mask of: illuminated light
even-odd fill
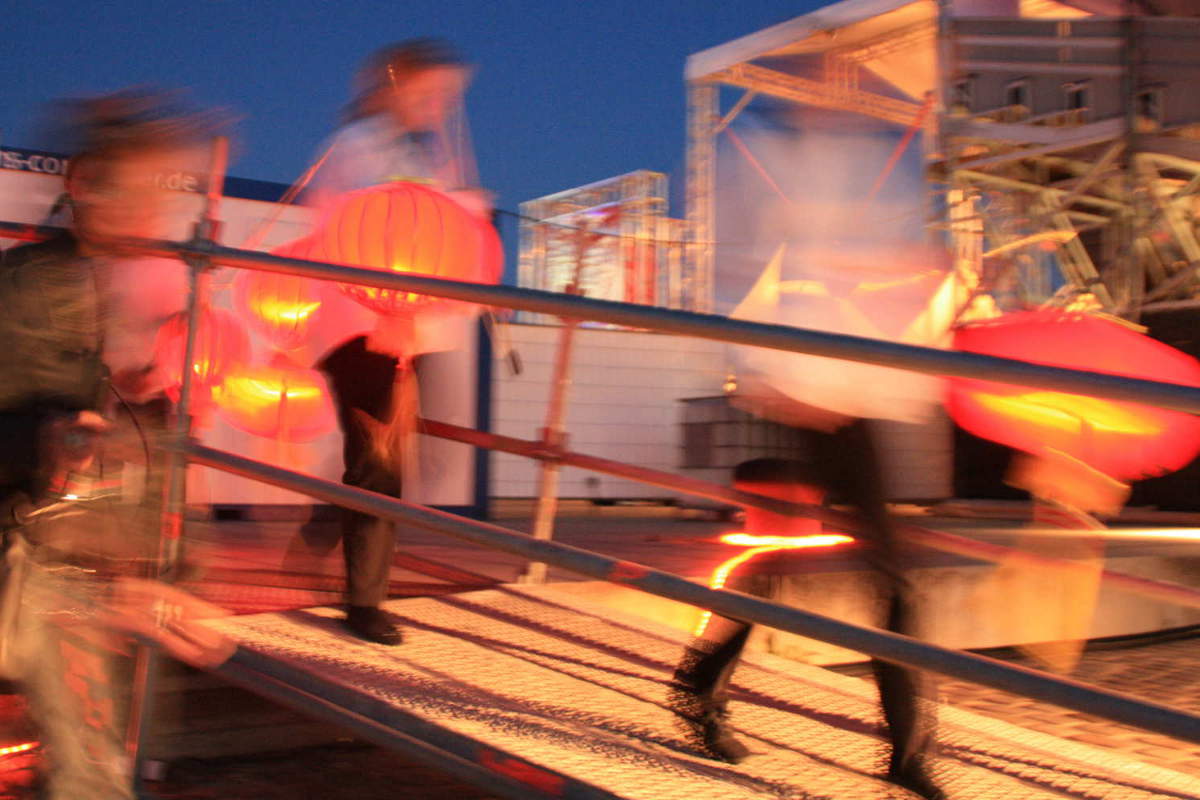
[[[309,317],[321,304],[318,302],[302,307],[293,309],[281,308],[270,308],[272,317],[289,321],[300,321],[307,320]]]
[[[709,582],[709,587],[715,589],[723,588],[729,576],[735,568],[756,556],[760,554],[780,550],[784,547],[772,545],[753,548],[737,555],[727,560],[716,568]],[[709,610],[705,610],[698,621],[693,636],[700,637],[704,634],[713,612]]]
[[[715,569],[709,583],[709,587],[715,589],[723,588],[732,572],[739,566],[761,554],[780,550],[825,547],[852,542],[852,537],[832,534],[816,534],[797,536],[760,535],[741,532],[723,534],[720,538],[721,543],[751,548],[728,559]],[[712,615],[711,611],[705,610],[698,621],[693,634],[697,637],[702,636]]]
[[[1154,436],[1162,433],[1164,429],[1162,422],[1123,405],[1085,396],[1046,391],[1038,391],[1008,397],[983,395],[977,399],[980,404],[998,414],[1025,419],[1032,424],[1079,433],[1084,425],[1094,431],[1117,433],[1138,436]]]
[[[0,748],[0,757],[8,756],[27,752],[36,749],[40,743],[36,741]]]
[[[346,193],[334,201],[312,235],[284,246],[288,256],[378,270],[495,285],[500,279],[503,254],[498,235],[487,219],[476,216],[447,195],[431,187],[407,181],[397,181]],[[353,299],[377,313],[395,315],[453,302],[409,292],[347,284],[340,286]]]
[[[1186,466],[1200,451],[1200,417],[1142,405],[965,378],[947,379],[947,407],[955,422],[970,433],[1036,455],[1056,450],[1118,481],[1129,481],[1164,474]],[[1113,319],[1095,315],[1055,310],[1017,313],[961,326],[955,333],[955,347],[963,351],[1013,358],[1040,364],[1200,387],[1200,362]]]
[[[752,547],[759,546],[772,546],[784,548],[806,548],[831,546],[854,541],[851,537],[833,534],[819,534],[800,536],[789,536],[759,535],[740,532],[721,535],[720,541],[727,544]]]
[[[65,494],[62,499],[67,500],[78,500],[79,496],[75,494]]]
[[[233,427],[256,436],[294,442],[309,441],[333,429],[334,413],[324,380],[317,371],[300,367],[280,355],[270,365],[245,367],[226,377],[217,394],[220,415]]]
[[[201,314],[199,329],[196,337],[192,364],[194,395],[193,399],[201,405],[210,404],[214,392],[224,379],[225,374],[247,362],[250,350],[249,339],[240,320],[230,312],[217,309],[209,309]],[[168,383],[166,390],[171,399],[178,403],[182,383],[183,363],[187,334],[187,314],[181,311],[167,320],[158,331],[154,344],[155,361],[165,373]]]
[[[236,303],[245,318],[276,347],[287,351],[303,346],[308,339],[310,325],[322,306],[323,283],[291,275],[255,271],[244,271],[237,278],[235,288]],[[291,256],[295,242],[272,252],[277,255]]]
[[[1103,532],[1103,539],[1162,541],[1176,541],[1189,542],[1200,541],[1200,529],[1149,529],[1105,528]],[[1022,537],[1043,536],[1049,538],[1081,538],[1094,539],[1097,534],[1096,530],[1083,529],[1040,528],[1034,527],[1022,529]]]

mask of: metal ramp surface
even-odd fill
[[[506,796],[672,800],[756,798],[837,798],[843,800],[914,797],[879,779],[887,755],[872,683],[760,653],[748,653],[735,676],[731,723],[757,754],[738,767],[710,761],[690,750],[665,705],[666,683],[686,638],[683,633],[554,592],[554,587],[515,586],[460,595],[390,601],[385,607],[405,625],[405,644],[392,648],[363,643],[345,633],[331,608],[231,617],[211,623],[242,644],[228,674],[247,685],[273,685],[268,693],[299,708],[397,731],[428,755],[441,755],[485,785],[488,776],[509,787]],[[1200,798],[1200,779],[944,706],[939,709],[939,752],[931,770],[951,798],[1077,798],[1127,800]]]

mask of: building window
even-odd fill
[[[1070,113],[1072,122],[1081,122],[1085,120],[1090,109],[1091,95],[1089,82],[1076,82],[1064,84],[1064,109]]]
[[[968,76],[954,83],[951,101],[952,108],[970,112],[974,107],[974,96],[975,76]]]
[[[1138,91],[1135,100],[1135,106],[1139,127],[1145,127],[1151,129],[1156,129],[1162,125],[1164,116],[1164,92],[1162,87],[1148,87]]]
[[[1005,96],[1005,106],[1015,110],[1021,109],[1027,114],[1032,108],[1032,91],[1028,78],[1010,82],[1006,85]]]

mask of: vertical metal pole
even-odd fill
[[[713,279],[715,224],[716,127],[719,121],[719,90],[716,85],[705,83],[688,84],[688,119],[686,213],[688,225],[684,283],[684,306],[687,310],[704,313],[713,310]]]
[[[169,452],[165,467],[164,494],[159,536],[159,549],[153,577],[168,582],[174,581],[180,549],[186,512],[187,456],[177,446]],[[188,321],[184,352],[180,396],[172,437],[178,445],[191,439],[191,402],[194,385],[194,362],[198,330],[207,305],[209,260],[202,257],[190,256],[185,259],[189,269]],[[135,784],[140,786],[144,758],[143,741],[153,710],[153,698],[160,661],[158,651],[146,646],[139,646],[136,651],[129,717],[126,733],[126,750]],[[228,156],[228,141],[224,136],[214,139],[205,209],[194,230],[192,245],[211,245],[218,232],[217,214]]]
[[[541,443],[548,451],[565,447],[566,439],[564,427],[567,397],[571,382],[570,369],[574,337],[579,320],[563,317],[544,427],[541,431]],[[558,460],[548,459],[540,463],[538,498],[533,531],[534,539],[548,540],[552,539],[557,508],[560,467]],[[573,279],[566,289],[567,294],[582,295],[581,282],[585,256],[594,237],[584,222],[577,232],[576,261]],[[524,573],[518,578],[518,583],[544,584],[548,566],[543,562],[531,562]]]

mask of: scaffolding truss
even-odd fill
[[[928,183],[940,215],[966,296],[986,294],[1002,305],[1082,304],[1136,319],[1147,306],[1200,299],[1200,98],[1192,89],[1200,77],[1200,11],[1172,5],[1173,18],[1132,10],[1122,17],[1096,16],[1092,5],[1074,1],[1013,3],[1014,16],[958,16],[965,5],[946,0],[845,0],[808,15],[692,56],[688,65],[689,117],[687,202],[691,241],[686,268],[711,292],[714,255],[709,243],[714,227],[715,139],[756,94],[811,107],[849,112],[903,126],[924,126]],[[740,99],[722,114],[722,88],[741,90]],[[936,113],[922,121],[920,110],[928,92],[936,99]]]
[[[575,293],[590,297],[674,308],[689,308],[688,279],[683,270],[684,222],[667,217],[667,179],[663,174],[641,170],[521,203],[519,286],[549,291]],[[556,321],[539,315],[526,315],[523,321],[549,323]]]

